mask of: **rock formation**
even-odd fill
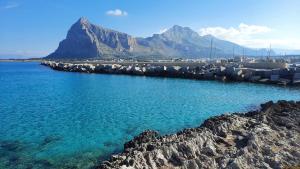
[[[61,59],[62,58],[97,58],[105,56],[129,55],[133,48],[137,48],[136,40],[128,34],[122,33],[108,29],[103,28],[92,24],[85,18],[80,18],[76,23],[72,25],[71,29],[68,32],[66,39],[60,42],[58,49],[47,57],[48,58],[56,59],[57,58]]]
[[[254,55],[257,53],[255,49],[246,48],[230,42],[218,39],[210,35],[202,36],[189,28],[176,25],[165,32],[161,34],[155,34],[151,37],[145,38],[136,38],[124,33],[123,33],[92,24],[85,18],[81,18],[69,29],[66,39],[61,41],[56,51],[47,56],[48,59],[84,59],[122,58],[134,58],[138,57],[145,58],[154,58],[173,57],[192,58],[209,57],[211,53],[211,40],[213,40],[214,50],[214,56],[222,56],[220,57],[232,56],[232,48],[235,48],[237,54],[244,49],[247,55]],[[263,49],[260,53],[267,50]]]
[[[268,84],[274,84],[284,86],[288,85],[293,86],[300,86],[300,69],[298,68],[263,69],[241,68],[239,64],[215,64],[194,62],[194,63],[189,62],[167,63],[159,62],[161,63],[139,62],[141,63],[133,62],[124,63],[120,62],[80,62],[75,63],[69,62],[47,61],[43,61],[41,64],[48,66],[55,70],[75,72],[96,73],[121,74],[136,75],[153,76],[172,77],[193,79],[206,80],[233,81],[239,81]]]
[[[262,105],[260,110],[250,112],[243,114],[222,115],[208,119],[199,127],[184,130],[172,135],[160,136],[156,131],[146,131],[125,144],[123,153],[112,155],[110,160],[105,162],[97,168],[106,169],[169,169],[173,168],[184,169],[188,169],[207,168],[211,169],[226,168],[242,168],[246,169],[259,168],[282,168],[294,166],[299,166],[300,162],[300,102],[288,101],[278,101],[277,103],[269,102]]]

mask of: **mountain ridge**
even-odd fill
[[[200,36],[199,34],[188,27],[184,27],[177,25],[175,25],[166,31],[160,34],[154,34],[150,37],[142,38],[132,36],[128,34],[110,29],[90,23],[87,18],[81,17],[70,28],[65,39],[60,42],[58,48],[52,53],[45,57],[51,59],[69,59],[112,58],[172,58],[176,57],[187,58],[220,57],[228,57],[233,55],[233,49],[236,55],[241,55],[242,49],[248,55],[254,55],[258,53],[267,52],[266,48],[257,50],[241,46],[231,42],[219,39],[211,35]],[[213,45],[211,48],[211,42]]]

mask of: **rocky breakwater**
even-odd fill
[[[273,84],[284,85],[300,85],[300,68],[286,69],[288,68],[280,69],[255,69],[242,67],[240,64],[232,63],[224,65],[220,64],[196,63],[187,63],[189,62],[175,63],[170,62],[168,63],[137,63],[134,62],[130,63],[124,63],[120,62],[112,63],[74,63],[51,61],[45,61],[40,64],[48,66],[55,70],[76,72],[97,73],[122,74],[138,75],[153,76],[174,77],[194,79],[210,80],[233,81],[243,81],[257,83]]]
[[[146,131],[125,144],[123,153],[112,155],[110,160],[105,162],[98,168],[105,169],[134,169],[169,169],[174,168],[187,169],[208,168],[210,169],[219,168],[280,168],[299,167],[300,163],[300,102],[288,101],[279,101],[276,103],[268,102],[262,105],[260,110],[250,112],[243,114],[222,115],[208,119],[199,127],[184,130],[172,135],[160,136],[156,131]]]

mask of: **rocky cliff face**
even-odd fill
[[[269,102],[261,106],[261,110],[245,113],[247,114],[238,114],[224,115],[208,119],[198,128],[187,129],[172,135],[160,136],[156,131],[145,131],[124,145],[124,152],[120,154],[112,156],[110,161],[104,162],[99,168],[106,169],[119,168],[126,169],[124,168],[149,169],[169,169],[173,168],[184,169],[208,168],[212,169],[223,168],[283,168],[291,166],[296,166],[300,164],[300,102],[286,101],[280,101],[277,103]]]
[[[136,39],[127,34],[122,33],[91,24],[86,18],[80,18],[76,23],[72,25],[72,26],[68,32],[66,39],[60,42],[58,49],[53,53],[46,57],[51,58],[95,58],[104,57],[117,56],[130,55],[134,48],[138,48],[137,47]]]
[[[214,56],[220,56],[224,57],[228,56],[232,56],[232,49],[235,48],[235,54],[241,54],[243,47],[239,45],[226,41],[220,40],[212,36],[201,36],[196,32],[187,27],[183,27],[176,25],[165,32],[161,34],[155,34],[151,37],[145,38],[135,38],[127,34],[105,28],[92,24],[85,18],[80,18],[70,29],[65,40],[61,41],[57,50],[46,57],[50,59],[72,59],[101,58],[110,58],[114,57],[129,58],[135,57],[152,58],[173,57],[192,58],[196,58]],[[253,55],[264,52],[264,50],[257,52],[256,50],[245,48],[246,54]],[[213,50],[211,53],[211,40],[213,40]]]

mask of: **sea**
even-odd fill
[[[242,112],[258,109],[262,103],[272,100],[300,100],[300,88],[294,88],[260,84],[234,82],[228,83],[213,81],[206,81],[170,78],[136,76],[124,75],[92,74],[55,71],[37,62],[0,62],[0,168],[14,169],[19,168],[91,168],[109,158],[111,154],[122,152],[124,143],[148,129],[157,131],[162,135],[175,133],[185,128],[199,127],[203,121],[211,117],[225,113]]]

